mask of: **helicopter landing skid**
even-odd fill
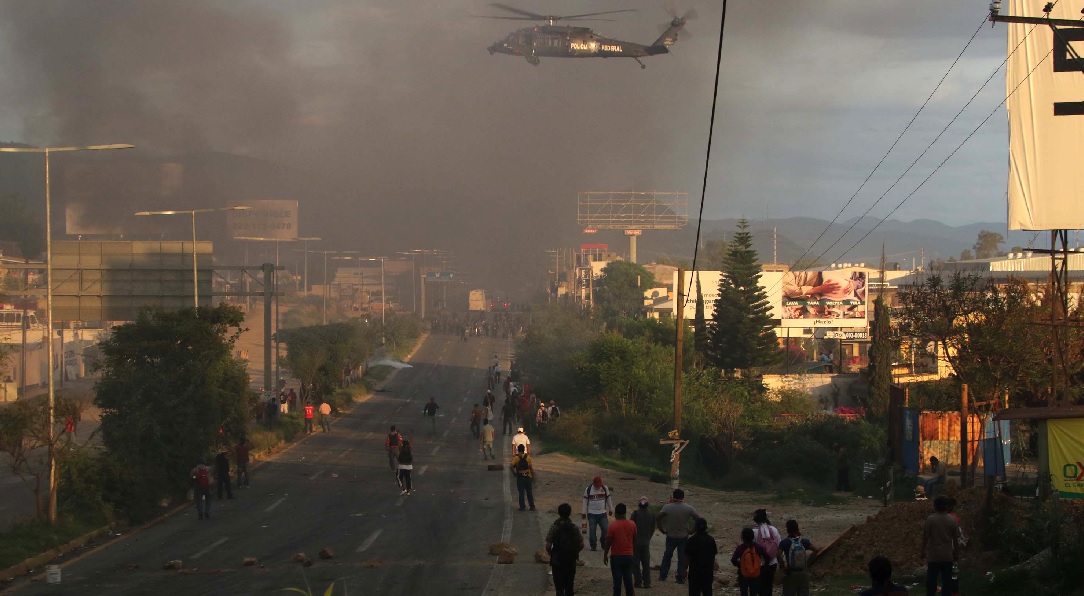
[[[640,68],[642,69],[646,69],[646,64],[643,63],[639,57],[634,57],[635,61],[640,64]]]

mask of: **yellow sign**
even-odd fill
[[[1084,499],[1084,419],[1058,419],[1048,421],[1048,447],[1050,471],[1055,488],[1063,498]]]

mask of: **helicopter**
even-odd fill
[[[557,24],[561,21],[608,20],[588,18],[606,15],[636,11],[628,9],[560,16],[539,14],[498,3],[490,5],[518,16],[477,15],[481,18],[540,21],[545,23],[520,29],[487,47],[491,55],[498,53],[524,57],[528,63],[538,67],[541,57],[564,58],[631,58],[640,64],[641,69],[647,68],[640,58],[669,53],[669,48],[678,41],[678,36],[688,20],[695,18],[695,12],[691,10],[681,17],[671,10],[672,19],[656,41],[648,45],[604,37],[596,33],[591,28]]]

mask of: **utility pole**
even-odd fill
[[[968,451],[968,431],[969,409],[969,386],[963,383],[961,397],[961,412],[960,435],[961,450],[960,455],[961,466],[960,475],[960,489],[968,488],[967,479],[967,472],[969,456]]]
[[[668,438],[661,440],[659,444],[669,444],[673,446],[671,457],[671,484],[674,489],[678,488],[680,484],[680,454],[689,442],[680,438],[681,426],[682,398],[682,378],[685,292],[684,285],[685,271],[683,267],[678,269],[675,318],[676,326],[676,336],[674,374],[674,429],[668,433]]]

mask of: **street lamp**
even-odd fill
[[[196,231],[196,215],[199,213],[222,212],[227,211],[242,211],[252,209],[251,206],[236,205],[231,207],[182,210],[140,211],[135,213],[136,216],[169,215],[179,215],[186,214],[191,216],[192,244],[192,263],[194,294],[194,307],[196,311],[197,318],[199,305],[198,298],[197,252],[196,247],[197,238]]]
[[[308,241],[319,241],[323,239],[319,237],[303,237],[296,239],[304,242],[304,252],[303,281],[304,293],[307,298],[309,292],[309,288],[307,279],[308,265]]]
[[[326,307],[329,284],[328,280],[327,261],[328,255],[349,254],[356,254],[358,251],[342,251],[327,250],[323,251],[312,251],[323,255],[324,270],[323,277],[323,291],[322,324],[327,326]]]
[[[358,260],[376,261],[379,260],[381,267],[381,302],[382,344],[385,343],[385,315],[387,303],[386,304],[385,281],[385,271],[384,262],[387,257],[379,256],[381,257],[362,257]]]
[[[49,157],[51,153],[85,151],[130,149],[135,146],[128,144],[111,144],[105,145],[49,147],[0,147],[0,152],[9,153],[36,153],[44,155],[45,170],[46,236],[46,273],[47,295],[46,334],[48,341],[47,359],[48,415],[48,442],[49,488],[48,519],[50,523],[55,523],[57,515],[56,463],[54,449],[55,394],[54,389],[54,358],[52,346],[53,328],[53,293],[51,242],[51,224],[50,163]]]

